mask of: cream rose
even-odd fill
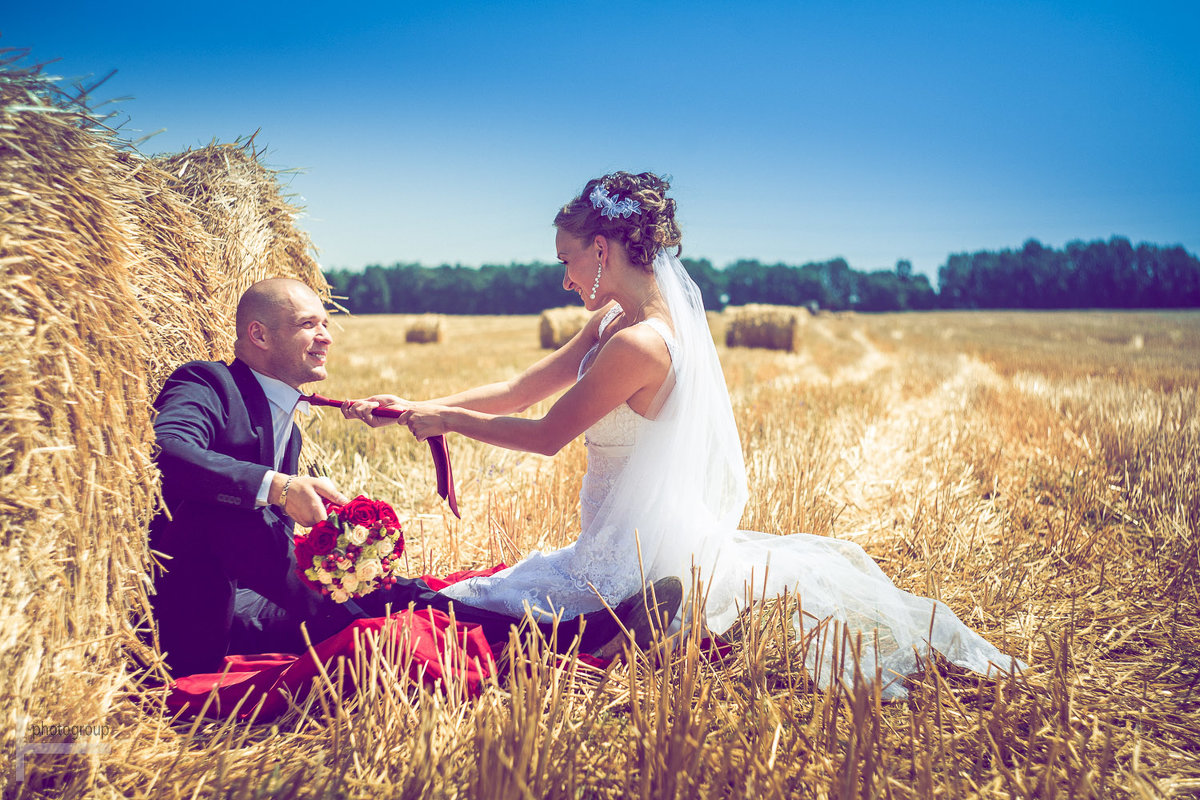
[[[347,592],[353,593],[358,589],[359,580],[355,573],[349,573],[344,576],[341,581],[342,588]]]
[[[377,578],[382,574],[382,565],[380,561],[375,559],[360,560],[356,567],[356,575],[360,582],[367,582],[372,581]]]
[[[360,525],[354,525],[347,534],[347,539],[349,543],[359,547],[366,542],[369,533],[368,529]]]
[[[349,595],[344,591],[340,589],[336,589],[331,592],[331,599],[337,603],[346,603],[349,599]]]

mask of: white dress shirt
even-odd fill
[[[266,505],[271,482],[279,470],[289,441],[296,410],[306,413],[310,410],[309,403],[300,401],[301,392],[280,380],[262,374],[251,369],[267,398],[272,417],[274,448],[273,469],[268,470],[263,479],[256,498],[256,507],[262,507]]]

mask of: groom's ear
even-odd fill
[[[264,350],[269,349],[268,334],[267,328],[260,320],[252,320],[247,327],[247,339],[250,344],[255,347]]]

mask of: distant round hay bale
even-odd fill
[[[540,346],[544,349],[556,349],[564,345],[580,331],[591,318],[591,312],[584,308],[576,306],[570,306],[544,310],[540,316],[539,325],[539,334]]]
[[[407,327],[405,338],[407,343],[443,343],[446,339],[446,327],[444,319],[441,315],[427,314],[418,317]]]
[[[801,348],[803,332],[812,314],[804,307],[751,304],[744,306],[727,308],[724,312],[727,318],[726,343],[728,347],[747,347],[772,349],[796,352]]]

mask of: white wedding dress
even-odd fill
[[[640,429],[653,423],[625,404],[619,405],[585,432],[588,465],[580,495],[582,534],[576,542],[547,554],[535,551],[515,565],[492,576],[471,579],[449,586],[441,592],[469,604],[521,618],[528,610],[538,619],[549,622],[556,611],[566,619],[603,608],[602,597],[611,607],[641,588],[642,580],[638,566],[637,541],[632,532],[596,523],[638,440]],[[669,328],[658,319],[643,322],[662,334],[673,357],[676,346]],[[593,361],[599,346],[598,341],[584,358],[578,371],[580,378]],[[601,332],[622,309],[615,305],[602,321]]]
[[[588,466],[581,492],[581,534],[575,543],[550,553],[535,552],[494,576],[469,579],[442,590],[463,603],[519,617],[528,612],[543,620],[558,612],[564,619],[620,602],[653,580],[676,575],[689,587],[694,573],[700,582],[705,626],[719,634],[733,625],[749,599],[786,595],[800,602],[792,621],[809,669],[821,686],[835,679],[853,681],[854,664],[835,655],[831,633],[862,639],[859,664],[868,679],[879,665],[885,680],[884,697],[903,697],[905,688],[896,678],[916,671],[919,658],[932,648],[957,665],[982,673],[1021,666],[963,624],[944,603],[910,594],[896,587],[857,543],[800,533],[780,536],[737,529],[747,497],[745,469],[728,394],[697,289],[677,258],[661,250],[654,261],[654,274],[670,311],[673,327],[654,317],[643,322],[664,337],[674,369],[653,407],[658,409],[652,421],[621,404],[585,432]],[[579,365],[581,377],[594,358],[598,342]],[[603,320],[601,332],[621,310],[615,306]]]

